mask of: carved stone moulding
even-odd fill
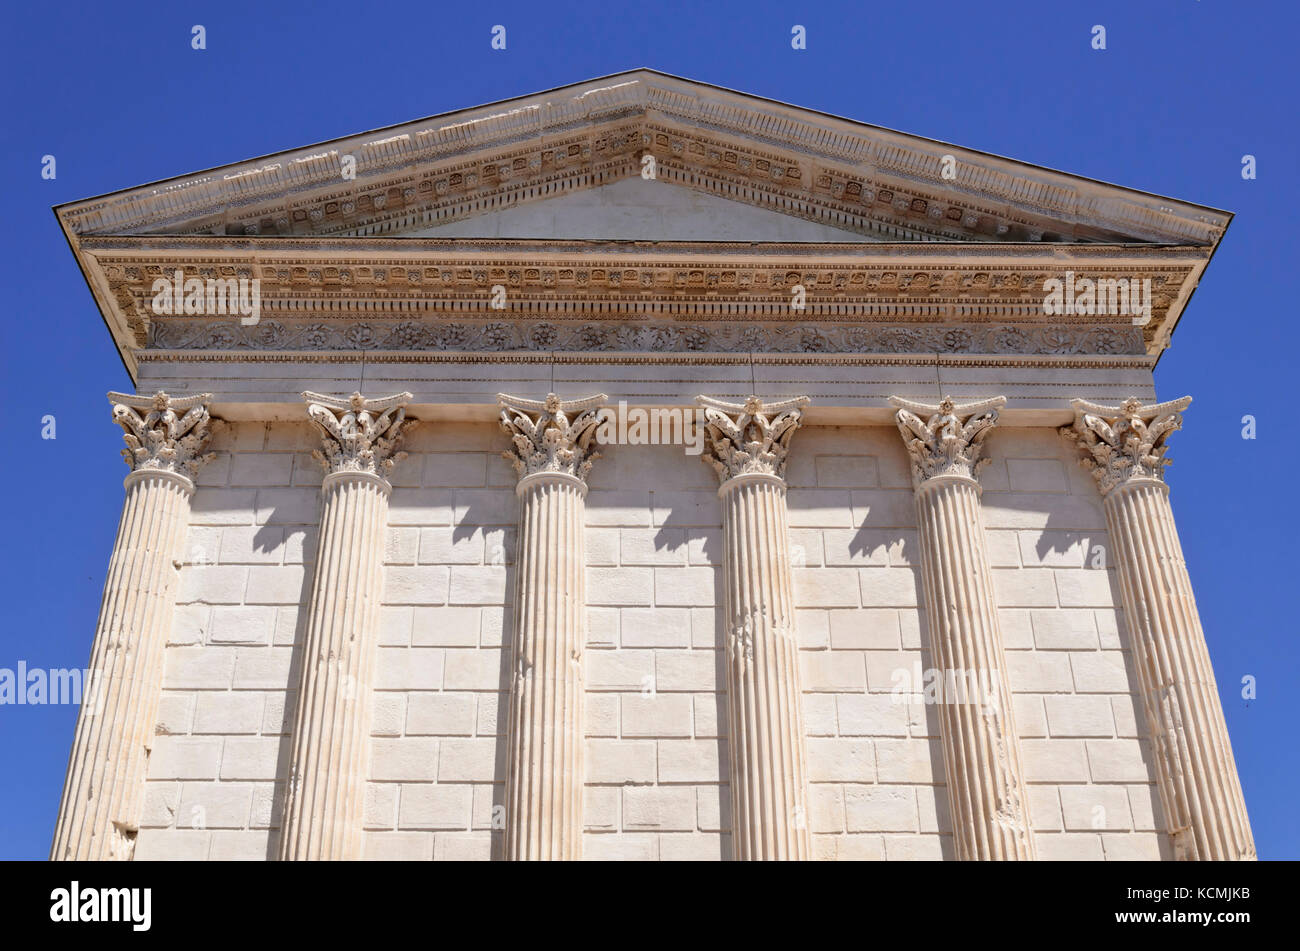
[[[314,319],[283,321],[265,318],[250,327],[228,319],[172,318],[155,320],[150,325],[147,349],[173,351],[438,351],[459,352],[556,351],[764,353],[889,354],[917,353],[1067,355],[1073,354],[1138,355],[1145,353],[1142,328],[1124,324],[838,324],[799,322],[755,322],[577,321],[558,318],[550,320],[356,320]]]
[[[807,349],[834,352],[1134,353],[1159,351],[1198,268],[1186,258],[1114,261],[1089,255],[1051,263],[997,254],[968,264],[933,259],[922,244],[903,257],[894,245],[870,268],[844,262],[840,245],[824,245],[814,260],[800,260],[788,246],[766,267],[743,249],[712,245],[681,252],[700,256],[684,262],[572,256],[566,244],[563,257],[485,257],[478,246],[469,259],[454,257],[441,264],[412,256],[350,253],[324,262],[287,255],[277,262],[244,254],[199,255],[190,248],[164,263],[139,253],[95,252],[95,268],[100,269],[125,338],[136,347],[186,348],[205,349],[280,348],[280,338],[298,328],[311,330],[292,349],[383,349],[379,335],[403,327],[393,349],[604,349],[586,327],[572,343],[549,339],[578,322],[649,326],[653,341],[633,341],[635,350]],[[176,272],[201,281],[258,280],[260,321],[226,331],[219,326],[233,315],[155,313],[153,287],[158,279],[173,280]],[[1046,282],[1072,268],[1080,280],[1150,281],[1150,318],[1081,311],[1054,318],[1045,311]],[[808,342],[731,342],[728,324],[767,325],[769,330],[800,336],[806,325],[842,334],[814,334]],[[418,325],[428,320],[484,332],[483,343],[421,339]],[[493,312],[490,299],[503,288],[506,308]],[[347,338],[319,342],[333,328]],[[523,328],[504,340],[500,326]],[[919,330],[935,339],[905,339]]]
[[[589,296],[601,291],[643,299],[646,292],[691,301],[706,293],[763,303],[775,294],[781,303],[795,285],[805,287],[809,303],[903,303],[920,299],[957,302],[1004,303],[1022,302],[1041,308],[1046,291],[1043,282],[1071,271],[1079,281],[1150,278],[1154,312],[1173,302],[1193,270],[1187,264],[1166,262],[1154,255],[1143,262],[1105,260],[1073,248],[1069,259],[1046,261],[1032,257],[995,263],[991,249],[963,247],[961,257],[973,257],[983,249],[987,257],[966,263],[928,259],[920,248],[901,254],[898,246],[868,245],[857,256],[840,244],[819,245],[821,253],[811,257],[806,249],[782,244],[762,249],[725,242],[686,243],[654,242],[656,255],[681,251],[691,259],[675,261],[620,257],[606,242],[589,242],[585,254],[573,255],[570,241],[552,247],[522,248],[528,241],[472,242],[474,250],[500,252],[469,255],[453,245],[436,259],[378,246],[361,255],[351,245],[303,247],[302,252],[334,252],[329,260],[280,254],[269,260],[262,254],[202,253],[189,242],[173,241],[174,260],[161,262],[149,255],[113,253],[115,241],[86,238],[114,295],[128,295],[144,313],[154,296],[153,281],[172,278],[176,269],[199,279],[258,278],[268,299],[330,294],[370,301],[407,297],[427,303],[461,294],[481,294],[497,283],[508,288],[514,296],[532,294],[553,302],[553,293]],[[865,266],[860,257],[867,252],[879,259]],[[143,239],[123,239],[138,245]]]

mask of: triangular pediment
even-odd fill
[[[730,215],[755,227],[743,240],[829,241],[833,240],[1086,243],[1214,245],[1230,218],[1228,214],[647,70],[632,71],[61,206],[58,210],[69,236],[130,235],[316,237],[474,236],[577,237],[584,217],[601,232],[587,237],[654,240],[657,232],[674,237],[697,227],[702,241],[723,235],[725,223],[705,228],[703,218]],[[635,193],[687,211],[684,222],[665,212],[619,210],[618,199]],[[639,186],[650,164],[657,193]],[[562,233],[532,234],[551,220]],[[608,233],[622,221],[630,230],[621,236]]]
[[[219,353],[232,360],[263,351],[542,352],[551,350],[720,354],[745,351],[820,354],[986,355],[996,360],[1145,360],[1162,352],[1232,215],[1221,212],[647,70],[637,70],[62,205],[55,211],[129,370],[140,361]],[[1151,282],[1142,315],[1046,312],[1048,281]],[[246,326],[217,311],[217,284],[245,279],[260,288],[260,323]],[[157,282],[180,273],[211,288],[213,308],[196,299],[182,314],[156,308]]]

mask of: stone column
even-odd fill
[[[585,562],[584,536],[586,477],[598,453],[591,448],[605,394],[565,402],[552,392],[543,403],[499,394],[502,428],[512,437],[512,451],[503,454],[513,465],[519,477],[520,516],[514,604],[514,640],[507,745],[505,857],[510,860],[573,860],[581,857],[583,825],[583,656],[586,632]]]
[[[1059,430],[1083,452],[1082,465],[1090,470],[1102,494],[1110,537],[1115,551],[1127,626],[1130,631],[1140,692],[1151,734],[1160,793],[1176,858],[1184,860],[1254,860],[1257,855],[1208,651],[1163,477],[1167,436],[1181,427],[1181,413],[1192,401],[1187,398],[1144,407],[1134,398],[1115,408],[1073,399],[1075,423]]]
[[[931,675],[939,717],[957,858],[961,860],[1023,860],[1035,857],[1022,762],[1014,723],[999,621],[985,539],[977,473],[988,460],[978,458],[1006,398],[1000,397],[958,407],[946,398],[937,406],[890,398],[911,461],[920,540],[923,583],[932,653],[937,670]]]
[[[734,857],[739,860],[801,860],[809,858],[807,759],[801,709],[791,556],[784,475],[790,440],[800,424],[806,396],[767,404],[752,395],[742,406],[701,397],[707,438],[703,457],[718,473],[723,514],[725,598],[725,657],[727,670]]]
[[[333,860],[361,858],[362,817],[369,746],[373,680],[390,484],[386,477],[405,454],[395,449],[414,422],[406,420],[404,406],[413,396],[406,392],[381,399],[365,399],[358,392],[345,399],[304,392],[308,414],[321,433],[322,449],[312,453],[326,471],[322,484],[322,508],[314,576],[301,659],[301,676],[294,719],[292,750],[279,849],[280,860]]]
[[[123,427],[128,448],[121,452],[131,470],[125,481],[126,496],[108,571],[90,662],[90,681],[85,685],[51,852],[51,860],[130,860],[134,853],[160,693],[165,643],[171,631],[177,584],[197,470],[211,455],[203,452],[210,438],[209,393],[177,399],[159,391],[154,397],[109,393],[114,421]]]

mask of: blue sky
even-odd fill
[[[1177,0],[866,3],[478,3],[173,3],[10,4],[0,40],[6,97],[0,133],[8,218],[0,236],[5,295],[2,439],[12,451],[2,475],[10,542],[0,553],[7,589],[0,636],[0,667],[68,668],[86,665],[122,496],[121,438],[103,393],[131,386],[52,214],[51,205],[327,139],[643,66],[1237,213],[1156,374],[1160,398],[1194,395],[1183,431],[1171,438],[1173,498],[1261,858],[1298,858],[1296,726],[1300,725],[1300,647],[1296,616],[1296,473],[1295,296],[1285,288],[1298,269],[1295,212],[1300,205],[1295,37],[1300,24],[1296,3]],[[3,706],[0,717],[0,859],[46,857],[77,711],[68,706]],[[207,50],[190,49],[192,25],[206,26]],[[490,50],[490,30],[506,26],[507,50]],[[807,50],[789,47],[794,24],[807,28]],[[1244,154],[1257,156],[1257,180],[1240,177]],[[1107,27],[1107,50],[1089,46],[1095,24]],[[57,179],[41,179],[41,158],[56,156]],[[1257,439],[1240,438],[1246,414],[1257,417]],[[1256,677],[1257,699],[1243,701],[1239,682]],[[56,440],[40,438],[45,415],[56,416]]]

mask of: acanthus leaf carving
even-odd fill
[[[802,407],[811,402],[807,396],[801,396],[770,403],[751,395],[744,404],[734,404],[699,395],[695,401],[703,408],[706,441],[703,457],[714,469],[722,484],[740,475],[763,474],[783,478],[791,439],[802,420]]]
[[[551,393],[541,402],[498,393],[501,427],[512,439],[512,451],[502,454],[514,467],[519,478],[542,473],[560,473],[585,481],[594,461],[600,455],[592,446],[600,418],[600,407],[609,399],[604,393],[576,400],[562,400],[556,393]]]
[[[362,472],[385,478],[407,454],[396,450],[402,439],[417,423],[406,417],[405,406],[413,397],[411,393],[404,392],[380,399],[366,399],[357,391],[344,399],[307,391],[300,394],[308,403],[307,414],[316,425],[322,440],[322,447],[311,454],[327,473]]]
[[[1070,401],[1076,413],[1073,425],[1060,428],[1059,432],[1083,452],[1079,465],[1089,470],[1104,497],[1121,484],[1140,479],[1164,481],[1163,469],[1173,461],[1165,457],[1168,436],[1182,427],[1182,412],[1192,402],[1189,396],[1177,400],[1143,406],[1138,398],[1130,398],[1118,406],[1105,406],[1078,399]]]
[[[898,397],[890,397],[888,401],[898,409],[895,419],[910,457],[914,483],[918,488],[928,480],[943,476],[964,477],[974,480],[990,460],[980,458],[984,440],[996,424],[999,410],[1007,400],[1000,396],[973,403],[958,405],[946,397],[937,405],[918,403]]]
[[[123,428],[126,447],[121,454],[132,471],[155,470],[170,472],[193,479],[203,463],[211,459],[215,454],[204,452],[211,438],[212,432],[208,405],[212,397],[209,393],[177,398],[160,390],[152,396],[108,392],[108,398],[114,403],[112,413],[114,421]]]

